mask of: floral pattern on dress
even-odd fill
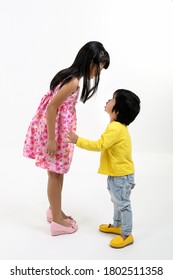
[[[76,130],[76,112],[75,105],[76,105],[79,93],[79,87],[76,92],[70,95],[59,107],[57,111],[55,126],[55,137],[57,148],[56,155],[52,158],[46,153],[47,137],[46,113],[47,107],[52,98],[57,94],[59,89],[60,89],[60,85],[58,85],[53,92],[51,89],[46,95],[44,95],[37,110],[35,115],[32,120],[29,126],[26,136],[24,144],[23,155],[29,158],[35,159],[35,164],[40,167],[56,173],[63,174],[68,172],[70,167],[73,155],[74,148],[74,144],[70,143],[67,143],[67,132],[71,130],[75,132]]]

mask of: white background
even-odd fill
[[[27,1],[18,0],[14,1],[1,1],[1,12],[0,23],[1,33],[0,72],[1,82],[0,86],[1,96],[1,129],[3,133],[2,144],[17,145],[22,142],[28,123],[35,112],[38,103],[44,93],[48,90],[50,81],[58,71],[71,65],[79,49],[87,42],[91,40],[101,41],[110,54],[111,60],[110,68],[102,73],[101,81],[97,97],[85,106],[79,105],[80,122],[87,136],[92,127],[95,132],[91,135],[98,136],[97,127],[104,127],[102,123],[106,117],[103,112],[105,102],[117,88],[128,88],[140,96],[142,104],[141,114],[131,128],[135,137],[134,150],[149,152],[173,153],[173,136],[172,132],[173,119],[171,110],[173,85],[172,77],[173,73],[173,42],[172,38],[173,16],[173,1],[165,0],[130,0],[95,1],[91,0],[84,2],[78,0],[70,1],[45,0]]]
[[[0,139],[1,157],[0,214],[1,222],[0,229],[1,241],[7,238],[12,250],[7,250],[5,243],[1,244],[1,259],[69,259],[107,259],[129,259],[171,259],[173,255],[172,249],[168,249],[169,237],[173,228],[171,209],[172,198],[173,128],[172,103],[173,99],[173,1],[169,0],[89,0],[85,1],[73,0],[32,0],[28,1],[18,0],[0,0],[0,34],[1,38],[0,49],[0,120],[1,134]],[[79,222],[81,232],[76,233],[77,239],[72,241],[80,247],[78,251],[68,245],[69,255],[63,244],[75,237],[60,237],[61,242],[62,250],[53,252],[53,240],[45,241],[49,233],[49,228],[44,219],[44,214],[47,206],[46,189],[47,178],[45,171],[35,168],[33,161],[23,158],[22,153],[23,143],[28,125],[43,95],[47,92],[51,80],[58,71],[71,65],[79,49],[87,42],[93,40],[101,41],[110,55],[111,61],[110,67],[102,72],[98,91],[95,97],[85,104],[78,102],[77,106],[78,124],[77,132],[82,136],[93,139],[97,139],[103,131],[109,120],[104,110],[105,103],[117,88],[125,88],[133,91],[141,98],[141,112],[135,121],[129,127],[133,143],[134,159],[136,167],[137,188],[132,198],[137,243],[115,256],[115,252],[108,247],[110,236],[102,236],[96,231],[100,222],[111,222],[112,212],[112,206],[106,188],[106,177],[97,174],[99,159],[99,154],[87,152],[76,148],[72,166],[64,185],[64,205]],[[83,251],[79,241],[81,237],[87,238]],[[97,245],[92,236],[101,242],[96,251],[93,246]],[[35,246],[38,240],[42,240],[39,246]],[[163,239],[167,241],[167,246],[163,244]],[[149,243],[151,250],[147,250]],[[107,253],[104,252],[106,245]]]

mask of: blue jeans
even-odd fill
[[[107,187],[111,196],[111,201],[113,202],[114,206],[113,226],[115,227],[122,226],[122,234],[125,235],[130,235],[132,231],[132,214],[130,197],[131,191],[134,187],[135,186],[134,179],[134,174],[129,174],[131,175],[121,176],[108,176],[107,181],[108,187]]]

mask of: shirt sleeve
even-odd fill
[[[90,140],[83,138],[79,137],[76,144],[78,147],[91,151],[102,151],[107,149],[112,146],[112,145],[116,143],[117,135],[116,130],[114,125],[109,124],[106,129],[104,133],[101,135],[100,139],[96,140],[97,141]]]

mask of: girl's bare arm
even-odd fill
[[[58,94],[54,96],[54,97],[49,104],[47,108],[46,116],[47,126],[48,139],[47,140],[47,145],[46,149],[47,153],[48,154],[52,157],[55,155],[56,151],[55,132],[55,123],[57,111],[59,107],[70,95],[76,91],[79,83],[78,79],[73,79],[68,83],[63,86],[58,92]]]

